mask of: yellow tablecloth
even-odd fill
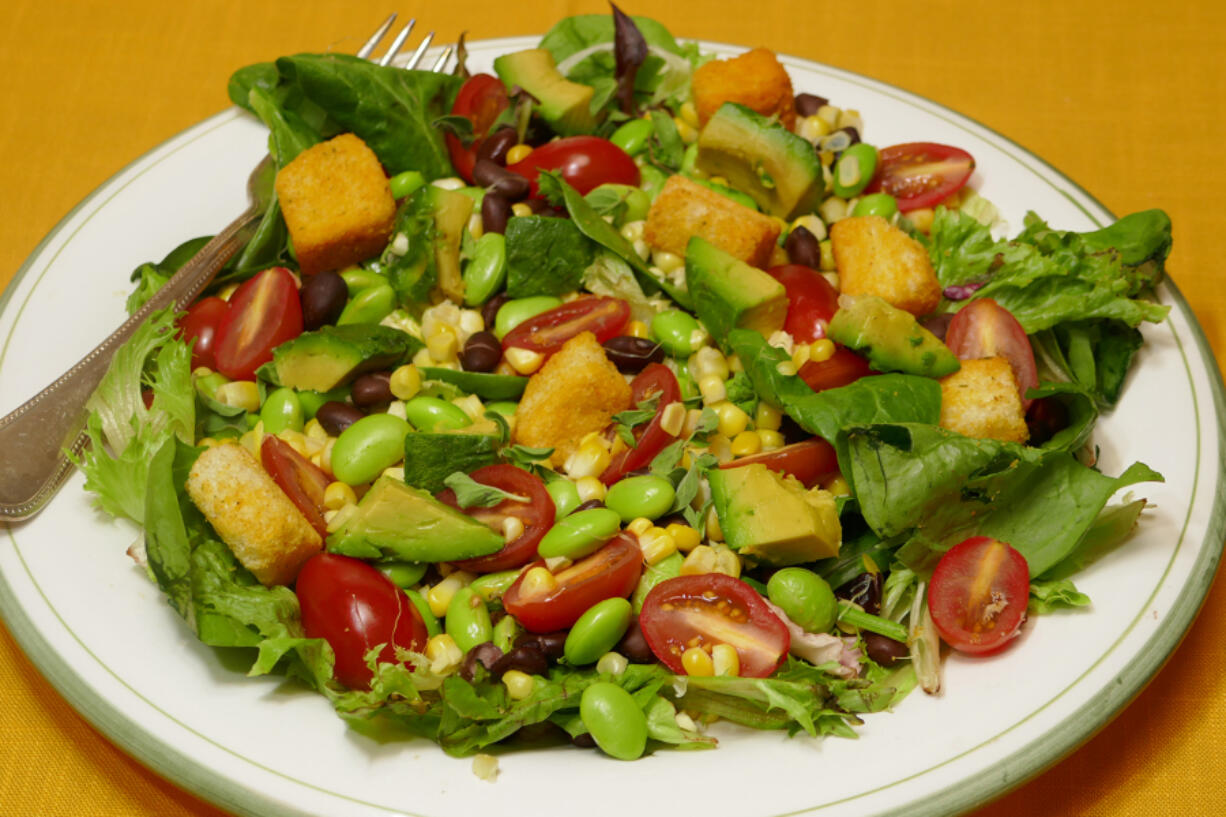
[[[1169,268],[1197,314],[1217,355],[1226,354],[1226,295],[1222,283],[1222,140],[1226,130],[1226,5],[1210,1],[1158,4],[1128,0],[1001,3],[860,1],[852,3],[640,0],[625,10],[655,16],[680,35],[766,47],[843,67],[910,89],[983,122],[1047,159],[1119,214],[1159,206],[1171,213],[1177,237]],[[117,0],[107,3],[6,0],[0,42],[0,287],[5,285],[37,243],[74,204],[130,161],[167,138],[226,106],[225,80],[237,66],[297,51],[335,48],[351,51],[390,9],[384,0],[332,3],[317,0],[187,3]],[[975,814],[1138,817],[1226,814],[1226,587],[1219,579],[1186,639],[1151,685],[1093,740],[1050,770]],[[177,815],[218,815],[222,813],[131,761],[84,722],[39,675],[0,626],[0,811],[6,814]],[[597,0],[506,3],[471,0],[399,9],[404,16],[417,14],[448,43],[463,29],[475,38],[542,32],[564,14],[607,11]]]

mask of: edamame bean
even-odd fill
[[[390,414],[376,414],[364,417],[346,428],[338,437],[331,452],[331,465],[334,476],[339,480],[350,485],[360,485],[372,481],[386,468],[393,466],[403,458],[405,437],[412,429],[405,420]]]
[[[683,153],[682,161],[679,169],[679,173],[692,177],[695,172],[698,149],[698,144],[695,142],[686,147]]]
[[[564,656],[571,665],[580,666],[594,663],[619,642],[629,627],[632,611],[630,602],[624,598],[614,597],[599,602],[588,609],[571,627],[564,645]]]
[[[482,597],[468,585],[456,591],[449,603],[445,618],[445,632],[452,637],[459,648],[466,653],[479,644],[491,641],[493,636],[493,627],[489,612]]]
[[[838,607],[833,591],[825,580],[811,571],[797,567],[788,567],[773,573],[767,584],[767,593],[770,601],[782,609],[791,620],[809,632],[826,632],[832,628],[837,617]]]
[[[462,276],[465,287],[465,303],[469,306],[476,306],[484,303],[503,287],[506,276],[506,247],[504,234],[492,233],[485,233],[476,241],[473,256],[464,269]]]
[[[337,320],[337,325],[372,323],[378,323],[393,311],[397,303],[396,293],[390,284],[383,283],[363,290],[351,298]]]
[[[349,296],[351,297],[366,289],[388,283],[386,277],[374,271],[355,266],[340,271],[340,275],[346,284]]]
[[[495,412],[505,419],[510,420],[515,414],[518,407],[518,403],[510,401],[493,401],[485,404],[485,409],[486,413]]]
[[[580,703],[581,720],[601,750],[614,759],[633,760],[641,756],[646,748],[647,730],[646,717],[629,692],[617,685],[610,682],[601,681],[590,685],[583,692]]]
[[[264,433],[275,434],[287,430],[302,431],[304,424],[304,411],[297,395],[293,389],[288,387],[281,387],[269,394],[260,410],[260,417],[264,425]]]
[[[484,574],[473,580],[468,586],[474,590],[484,601],[488,602],[500,599],[502,595],[518,577],[520,573],[519,568],[505,571]]]
[[[707,333],[693,316],[686,312],[674,309],[662,311],[652,318],[650,330],[652,337],[657,340],[668,354],[675,357],[687,357],[703,345],[708,337]]]
[[[544,536],[538,546],[538,554],[545,559],[561,556],[571,559],[578,559],[595,552],[620,529],[620,516],[609,508],[592,508],[587,510],[577,511],[557,521]]]
[[[852,211],[852,216],[860,216],[877,215],[889,220],[898,212],[897,200],[889,193],[873,193],[861,197],[857,202]]]
[[[408,170],[392,176],[389,180],[389,185],[394,199],[399,200],[408,196],[426,183],[424,177],[419,171]]]
[[[493,642],[504,653],[509,653],[514,648],[516,640],[522,631],[517,620],[510,614],[504,616],[494,625]]]
[[[535,296],[524,298],[509,300],[499,309],[495,321],[495,334],[500,340],[509,332],[521,323],[546,311],[561,305],[561,300],[553,296]]]
[[[871,181],[876,171],[878,156],[876,148],[866,143],[853,144],[844,151],[833,169],[833,193],[843,198],[850,198],[859,194]]]
[[[575,483],[569,479],[559,478],[546,483],[546,489],[553,500],[555,508],[555,521],[566,516],[576,509],[582,502]]]
[[[653,122],[648,119],[639,118],[628,121],[616,129],[608,139],[632,157],[643,151],[655,130]]]
[[[624,524],[636,518],[644,517],[653,520],[657,519],[671,510],[675,497],[675,491],[670,481],[656,475],[640,475],[621,480],[610,487],[604,500],[606,507],[616,512]]]
[[[425,574],[428,567],[427,563],[421,562],[395,561],[377,563],[376,567],[389,579],[400,588],[407,589],[417,584]]]
[[[413,398],[405,403],[405,411],[408,422],[417,430],[427,432],[459,430],[472,424],[471,418],[458,406],[436,397],[419,396]]]
[[[411,589],[403,589],[406,595],[422,617],[426,627],[428,636],[431,637],[441,634],[442,629],[437,619],[431,610],[428,603],[424,598],[419,591]]]

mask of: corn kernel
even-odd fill
[[[524,534],[525,527],[523,521],[518,517],[513,515],[509,515],[504,518],[502,525],[502,534],[505,541],[509,543],[517,539]]]
[[[680,569],[680,575],[702,575],[715,572],[716,559],[714,550],[710,546],[704,545],[699,545],[690,550],[685,558]]]
[[[850,127],[854,128],[858,131],[863,131],[863,123],[860,115],[858,111],[853,109],[844,109],[839,112],[836,127],[840,129]]]
[[[637,320],[631,320],[626,327],[626,334],[632,337],[641,338],[649,338],[649,328],[645,322]]]
[[[700,127],[700,120],[695,106],[693,102],[688,100],[680,106],[679,113],[682,119],[695,128]]]
[[[679,436],[684,426],[688,411],[682,402],[674,401],[665,406],[660,416],[660,428],[666,433],[673,436]]]
[[[425,367],[436,366],[435,362],[427,348],[422,348],[415,353],[412,359],[412,363],[419,367]]]
[[[703,410],[698,408],[694,408],[686,410],[684,421],[682,425],[681,434],[687,437],[691,437],[695,434],[703,416]]]
[[[491,783],[497,779],[499,772],[499,761],[495,756],[485,753],[479,753],[473,757],[472,770],[473,774],[480,779]]]
[[[758,433],[762,451],[772,451],[777,450],[783,447],[785,443],[782,433],[776,430],[760,429]]]
[[[536,351],[519,347],[509,347],[504,352],[504,356],[507,362],[521,375],[529,375],[537,371],[543,364],[545,360],[544,355]]]
[[[308,439],[317,440],[325,443],[329,436],[327,432],[317,419],[313,418],[304,425],[304,434]]]
[[[465,181],[458,177],[446,177],[437,179],[431,182],[432,186],[442,189],[452,191],[459,190],[467,186]]]
[[[711,651],[711,655],[714,675],[738,676],[740,668],[739,656],[735,648],[728,644],[721,643],[714,646]]]
[[[671,252],[657,249],[652,254],[652,263],[663,272],[667,274],[684,266],[685,262],[683,257]]]
[[[683,653],[681,661],[685,674],[693,676],[712,676],[714,672],[714,666],[711,656],[699,646],[688,647]]]
[[[628,449],[629,447],[625,441],[620,435],[615,435],[611,442],[609,450],[611,457],[615,457]]]
[[[256,427],[242,434],[239,439],[239,443],[257,458],[257,460],[261,459],[261,448],[264,436],[262,421],[257,423]]]
[[[834,355],[836,349],[834,343],[827,338],[821,338],[810,344],[810,360],[820,363],[827,361]]]
[[[744,371],[744,366],[738,355],[732,354],[726,357],[730,372],[734,374]]]
[[[502,677],[502,682],[506,686],[508,697],[514,700],[523,700],[531,695],[535,687],[535,681],[533,677],[519,670],[512,669],[504,673]]]
[[[453,637],[445,633],[441,633],[430,638],[426,643],[425,655],[430,662],[430,670],[434,673],[440,675],[449,674],[457,669],[463,661],[463,654]]]
[[[625,672],[629,664],[628,659],[619,653],[611,651],[606,653],[597,661],[596,668],[597,672],[613,675],[619,675]]]
[[[554,591],[558,584],[554,575],[546,568],[538,565],[529,569],[524,576],[520,586],[520,595],[525,598],[534,598],[546,595]]]
[[[741,564],[739,556],[735,552],[725,545],[716,543],[711,546],[715,557],[714,571],[738,578],[741,572]],[[709,515],[714,518],[715,514]]]
[[[478,396],[474,395],[467,395],[462,397],[454,398],[451,402],[463,411],[472,421],[480,420],[484,415],[484,404]]]
[[[707,376],[715,376],[722,380],[726,380],[731,374],[727,360],[720,350],[714,347],[707,346],[696,351],[689,359],[690,370],[694,377],[698,379]]]
[[[797,375],[798,369],[791,360],[784,360],[776,364],[776,370],[780,375],[787,376]]]
[[[260,407],[260,398],[257,384],[253,381],[231,381],[218,386],[215,392],[215,399],[222,404],[253,413],[258,411]]]
[[[796,122],[796,133],[803,138],[812,143],[831,132],[832,128],[827,121],[816,115],[800,118]]]
[[[446,324],[439,324],[434,332],[427,338],[426,345],[431,358],[438,362],[444,362],[455,358],[458,350],[458,339],[454,329]]]
[[[643,239],[646,224],[645,220],[636,220],[625,223],[621,229],[620,233],[626,240],[632,242]]]
[[[847,496],[851,495],[851,489],[845,478],[841,474],[837,474],[829,478],[823,482],[821,487],[833,494],[837,496]]]
[[[634,240],[631,242],[636,254],[645,261],[650,255],[650,246],[641,238]]]
[[[576,489],[581,501],[585,502],[593,500],[598,500],[603,501],[607,493],[607,488],[597,476],[593,475],[588,475],[580,478],[575,481]]]
[[[736,436],[748,428],[749,420],[748,414],[738,406],[729,402],[724,402],[714,407],[718,417],[718,430],[720,434],[730,439]]]
[[[782,421],[782,413],[780,409],[764,401],[759,401],[754,413],[754,426],[760,431],[776,431],[781,427]]]
[[[679,711],[674,715],[674,720],[678,727],[685,731],[692,732],[696,730],[697,726],[692,717],[683,711]]]
[[[416,366],[411,364],[406,364],[399,367],[393,371],[389,379],[389,386],[393,395],[400,400],[408,400],[417,395],[421,388],[422,380],[420,372]]]
[[[585,477],[601,475],[611,462],[611,454],[606,442],[598,432],[588,433],[576,449],[567,459],[565,465],[565,471],[571,478],[577,480]]]
[[[545,564],[548,570],[556,576],[557,573],[570,567],[574,561],[564,556],[553,556],[545,559]]]
[[[357,506],[354,504],[345,506],[336,510],[330,510],[325,513],[325,519],[327,526],[327,531],[330,533],[337,531],[349,521],[357,511]]]
[[[708,375],[698,379],[698,387],[703,399],[704,403],[709,405],[725,400],[727,396],[727,391],[725,381],[716,375]]]
[[[506,163],[509,165],[517,163],[525,159],[532,152],[533,148],[529,145],[522,143],[518,143],[510,148],[506,155]]]
[[[795,345],[791,358],[792,365],[798,370],[808,362],[810,358],[810,344],[802,344]]]
[[[336,438],[329,438],[329,439],[320,453],[318,462],[314,462],[327,474],[332,475],[332,471],[330,461],[332,451],[335,444]],[[312,457],[312,462],[316,461]]]
[[[827,238],[827,229],[825,223],[815,215],[811,214],[807,214],[797,217],[791,224],[791,228],[803,227],[815,237],[819,241]]]
[[[672,537],[677,549],[683,552],[690,552],[701,544],[701,536],[697,530],[690,526],[678,523],[671,523],[664,530]]]
[[[731,452],[734,457],[741,457],[750,456],[760,452],[762,448],[761,439],[758,432],[754,431],[743,431],[731,440]]]
[[[291,429],[286,429],[276,434],[275,436],[304,458],[309,457],[312,452],[307,449],[305,434]]]
[[[639,537],[639,545],[644,557],[644,561],[649,565],[655,565],[677,551],[676,544],[671,535],[663,529],[654,526]]]
[[[352,487],[342,482],[336,481],[331,483],[325,488],[323,501],[325,509],[338,510],[346,505],[356,504],[357,498]]]
[[[837,123],[840,112],[838,108],[827,104],[820,107],[815,115],[831,126],[832,131]]]
[[[430,588],[426,594],[426,600],[433,614],[440,618],[444,617],[451,600],[455,593],[465,585],[459,572],[454,572]]]
[[[935,215],[933,208],[921,208],[909,211],[906,215],[911,224],[919,231],[926,234],[930,233]]]
[[[626,526],[626,530],[632,533],[637,537],[640,537],[647,533],[655,524],[652,520],[645,517],[639,517],[634,519]]]
[[[846,200],[837,196],[832,196],[825,199],[818,207],[818,213],[827,224],[832,224],[844,218],[848,215],[848,206]]]
[[[709,453],[716,457],[717,461],[721,464],[729,462],[733,459],[731,451],[731,441],[727,436],[718,433],[710,436],[707,441]]]
[[[518,217],[529,216],[533,214],[532,208],[527,204],[523,202],[517,202],[512,205],[511,210],[513,215]]]
[[[480,212],[474,212],[470,216],[466,226],[469,233],[474,240],[478,239],[484,234],[484,221]]]
[[[679,117],[674,117],[674,123],[683,142],[688,145],[697,141],[698,135],[698,130],[692,125]]]
[[[707,516],[705,525],[706,529],[706,538],[712,542],[722,542],[724,538],[717,514],[711,511]]]
[[[823,271],[835,271],[836,265],[833,253],[832,242],[828,239],[821,241],[819,246],[820,252],[820,269]]]

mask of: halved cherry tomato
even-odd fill
[[[677,438],[661,427],[663,412],[668,405],[681,399],[680,388],[675,376],[664,364],[652,363],[645,367],[631,382],[632,401],[634,405],[657,396],[659,399],[655,415],[645,427],[641,425],[634,428],[635,445],[614,456],[600,478],[605,485],[611,485],[629,473],[647,466],[658,453]]]
[[[654,655],[676,674],[685,674],[681,656],[691,645],[709,649],[720,643],[732,645],[736,650],[740,665],[739,674],[743,677],[767,677],[776,670],[786,657],[790,646],[790,636],[786,625],[773,613],[759,594],[743,581],[720,573],[676,577],[659,583],[646,596],[639,619],[643,634]]]
[[[1023,328],[1010,312],[990,298],[985,297],[971,301],[953,316],[946,332],[945,343],[958,358],[963,360],[1002,356],[1008,360],[1016,377],[1024,409],[1030,406],[1031,401],[1025,397],[1028,390],[1038,385],[1037,368],[1032,346]]]
[[[451,114],[465,117],[473,122],[473,141],[466,147],[458,137],[451,133],[444,134],[452,164],[459,175],[469,182],[473,182],[472,172],[480,146],[495,121],[509,105],[509,98],[505,87],[499,79],[487,74],[476,74],[469,77],[461,88],[452,107]]]
[[[203,366],[212,369],[216,368],[214,349],[217,329],[230,309],[228,302],[216,296],[211,296],[198,301],[189,308],[179,324],[183,340],[194,341],[191,364],[193,369]]]
[[[627,598],[637,585],[642,569],[642,553],[633,534],[622,532],[594,553],[555,574],[557,587],[548,593],[532,596],[525,594],[522,587],[527,570],[503,593],[503,607],[530,632],[547,633],[570,628],[592,605],[609,598]],[[544,567],[544,562],[538,562],[536,566]]]
[[[360,560],[340,555],[323,553],[309,559],[298,574],[295,590],[300,605],[302,621],[307,637],[326,639],[335,654],[334,674],[341,683],[350,688],[358,689],[370,686],[372,674],[365,661],[365,654],[380,644],[386,645],[377,658],[380,662],[397,663],[394,647],[420,652],[424,651],[428,638],[426,626],[416,607],[400,589],[375,568]]]
[[[273,267],[258,274],[239,287],[230,298],[228,312],[217,328],[214,346],[214,353],[218,371],[234,380],[254,380],[256,369],[271,360],[273,348],[302,333],[303,319],[297,287],[293,274],[284,267]]]
[[[771,268],[766,271],[785,287],[789,305],[783,329],[798,342],[807,343],[825,337],[828,323],[838,309],[838,292],[820,273],[806,266],[795,264],[788,264]]]
[[[584,135],[558,139],[536,148],[524,159],[517,163],[509,165],[507,169],[527,178],[532,183],[531,196],[538,196],[537,178],[541,170],[560,171],[563,179],[583,195],[602,184],[611,183],[628,185],[637,187],[640,183],[640,172],[632,157],[607,139]]]
[[[759,463],[764,465],[769,469],[793,476],[807,488],[811,488],[825,478],[832,475],[838,471],[837,457],[833,446],[824,439],[814,438],[785,446],[776,450],[739,458],[720,465],[721,470]]]
[[[899,210],[903,212],[935,206],[964,185],[975,169],[975,160],[968,152],[956,147],[936,143],[920,142],[895,145],[879,150],[879,162],[875,176],[864,192],[869,193],[885,192],[895,197]]]
[[[1017,635],[1025,619],[1029,595],[1029,568],[1023,555],[1008,544],[986,536],[976,536],[963,541],[945,553],[934,570],[929,589],[928,607],[941,638],[957,651],[975,654],[990,652],[1000,648]]]
[[[468,476],[477,483],[495,487],[512,494],[529,498],[527,503],[508,499],[490,508],[459,508],[453,489],[445,489],[437,495],[437,499],[484,523],[501,534],[503,521],[512,515],[523,522],[523,533],[493,554],[454,563],[457,568],[478,573],[496,572],[519,567],[536,558],[538,543],[554,522],[555,504],[540,478],[520,468],[505,464],[494,464],[477,469]]]
[[[628,302],[618,298],[594,296],[581,298],[568,302],[528,319],[514,328],[502,339],[503,350],[514,347],[532,350],[547,356],[559,350],[565,342],[585,331],[595,334],[597,341],[602,343],[620,334],[631,316]]]
[[[299,454],[289,445],[275,436],[270,434],[264,436],[261,446],[261,462],[264,468],[322,538],[327,538],[327,524],[324,518],[324,493],[331,480],[320,468]]]
[[[814,390],[818,392],[828,389],[844,386],[872,373],[867,360],[858,354],[844,347],[838,346],[832,356],[823,362],[808,361],[801,368],[798,373],[802,380]]]

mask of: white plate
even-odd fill
[[[1213,506],[1223,476],[1222,383],[1203,335],[1175,286],[1166,283],[1158,296],[1173,307],[1168,322],[1144,328],[1147,342],[1121,404],[1095,431],[1103,472],[1114,475],[1139,458],[1166,475],[1166,482],[1133,488],[1153,504],[1131,542],[1077,578],[1095,603],[1089,611],[1048,616],[1028,623],[1019,644],[988,660],[948,659],[942,696],[911,695],[895,712],[868,717],[859,740],[794,738],[727,727],[717,752],[660,751],[634,764],[619,764],[594,752],[560,749],[504,754],[496,784],[476,780],[467,760],[452,760],[427,741],[380,744],[345,727],[323,698],[272,678],[250,679],[197,641],[125,552],[139,533],[93,511],[78,474],[39,518],[0,531],[0,610],[24,649],[69,702],[115,742],[161,774],[225,808],[252,815],[468,815],[485,813],[617,817],[683,792],[688,805],[705,816],[948,814],[982,803],[1051,764],[1091,735],[1137,693],[1175,647],[1204,598],[1223,545],[1223,512]],[[245,113],[231,109],[185,132],[133,163],[79,205],[41,244],[0,301],[0,414],[5,414],[70,365],[121,321],[131,268],[162,256],[185,238],[216,231],[243,208],[245,176],[265,151],[265,129]],[[973,184],[998,205],[1015,233],[1029,208],[1059,228],[1089,229],[1112,221],[1111,213],[1059,172],[998,134],[925,99],[844,71],[787,57],[794,86],[861,111],[872,144],[933,140],[967,148],[979,162]],[[472,66],[488,68],[497,53],[533,46],[536,39],[520,38],[471,45]]]

